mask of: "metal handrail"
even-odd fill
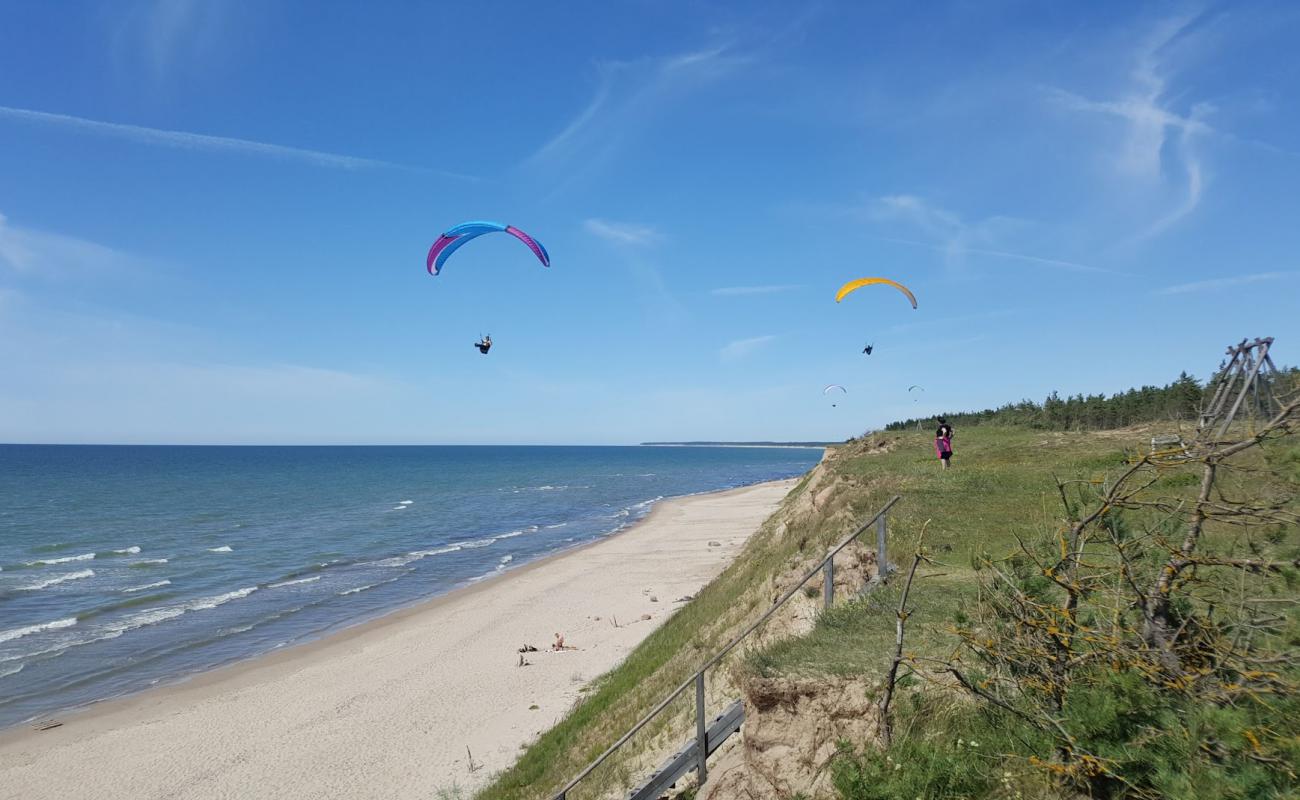
[[[702,672],[715,664],[731,650],[767,620],[799,590],[809,580],[824,568],[827,563],[844,548],[879,520],[902,497],[896,495],[866,523],[830,551],[827,556],[823,559],[799,581],[766,612],[748,628],[736,637],[718,653],[701,667],[700,672]],[[885,571],[887,566],[883,558],[879,558],[878,570]]]
[[[716,664],[742,641],[762,625],[814,576],[832,563],[835,556],[874,524],[884,521],[884,516],[902,497],[897,495],[889,500],[873,517],[829,551],[825,557],[753,623],[706,662],[636,724],[554,795],[554,800],[566,800],[566,794],[591,773],[692,685],[697,685],[697,695],[702,694],[704,672]],[[888,572],[883,528],[879,528],[878,551],[878,574],[883,575]],[[697,696],[697,717],[703,714],[703,701]],[[705,755],[701,754],[700,759],[702,763]]]

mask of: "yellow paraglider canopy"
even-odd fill
[[[845,284],[837,291],[835,299],[839,302],[850,293],[864,286],[875,284],[886,284],[892,286],[905,294],[914,309],[917,309],[917,300],[911,291],[906,287],[892,280],[881,277],[869,277],[851,281]]]

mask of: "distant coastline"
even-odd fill
[[[740,442],[714,441],[687,441],[683,442],[642,442],[639,446],[654,447],[717,447],[740,448],[781,448],[820,449],[841,444],[844,442],[788,442],[762,441]]]

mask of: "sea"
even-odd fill
[[[110,446],[0,445],[0,728],[126,694],[325,635],[563,550],[617,533],[645,516],[659,500],[801,475],[820,459],[821,449],[750,447],[355,446],[337,447]]]

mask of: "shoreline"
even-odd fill
[[[766,481],[655,498],[643,501],[651,506],[645,514],[586,540],[562,544],[555,549],[509,567],[462,579],[459,583],[424,596],[407,599],[394,606],[338,621],[294,640],[282,643],[268,650],[236,656],[221,663],[156,679],[147,687],[132,689],[93,700],[36,714],[28,718],[0,726],[0,746],[6,741],[5,736],[12,731],[38,726],[47,721],[63,721],[86,713],[107,704],[128,700],[143,694],[188,684],[210,674],[247,664],[321,642],[336,636],[378,623],[386,618],[421,608],[436,601],[498,580],[565,554],[575,552],[629,532],[650,519],[661,505],[672,501],[726,493],[790,479],[775,479]]]
[[[617,664],[662,621],[683,605],[676,596],[693,593],[725,567],[799,478],[793,478],[660,500],[644,518],[625,529],[313,639],[182,678],[176,682],[0,730],[0,797],[64,796],[88,780],[102,781],[108,772],[128,772],[106,797],[151,797],[176,791],[175,785],[150,783],[146,764],[169,750],[171,759],[218,756],[211,744],[245,745],[244,730],[274,727],[276,714],[251,700],[255,695],[273,704],[297,696],[300,728],[324,728],[335,742],[346,741],[363,726],[399,722],[390,715],[362,722],[319,713],[332,697],[346,697],[336,712],[368,702],[372,711],[393,703],[349,670],[365,670],[369,679],[394,681],[394,695],[414,694],[389,711],[400,712],[419,702],[441,736],[421,726],[422,735],[438,737],[395,767],[424,782],[389,787],[373,796],[427,794],[440,788],[476,786],[512,762],[519,747],[562,717],[584,684]],[[505,704],[512,712],[492,729],[478,713],[440,703],[403,682],[414,674],[435,678],[429,685],[466,684],[457,697]],[[295,796],[336,796],[338,785],[315,795],[311,784],[338,767],[336,758],[313,764],[308,776],[258,775],[256,786],[279,785],[286,776]],[[193,797],[247,792],[252,783],[209,776],[213,784]],[[182,719],[190,723],[150,748],[133,739]],[[317,751],[316,740],[277,737],[270,749]],[[557,652],[548,649],[555,628],[580,650]],[[539,650],[525,654],[534,670],[518,669],[518,645],[531,644]],[[549,667],[562,661],[583,669],[558,675]],[[43,732],[33,726],[52,718],[63,724]],[[279,762],[279,755],[259,751],[258,762]],[[694,546],[689,558],[664,545]],[[633,581],[621,573],[636,569],[646,570]],[[447,773],[443,783],[431,782],[439,769]],[[469,748],[476,769],[469,770],[465,748]],[[366,749],[372,737],[346,750]],[[554,680],[535,685],[545,672]],[[370,793],[358,784],[349,793]],[[431,765],[430,748],[441,752]],[[535,701],[523,704],[521,690]]]

